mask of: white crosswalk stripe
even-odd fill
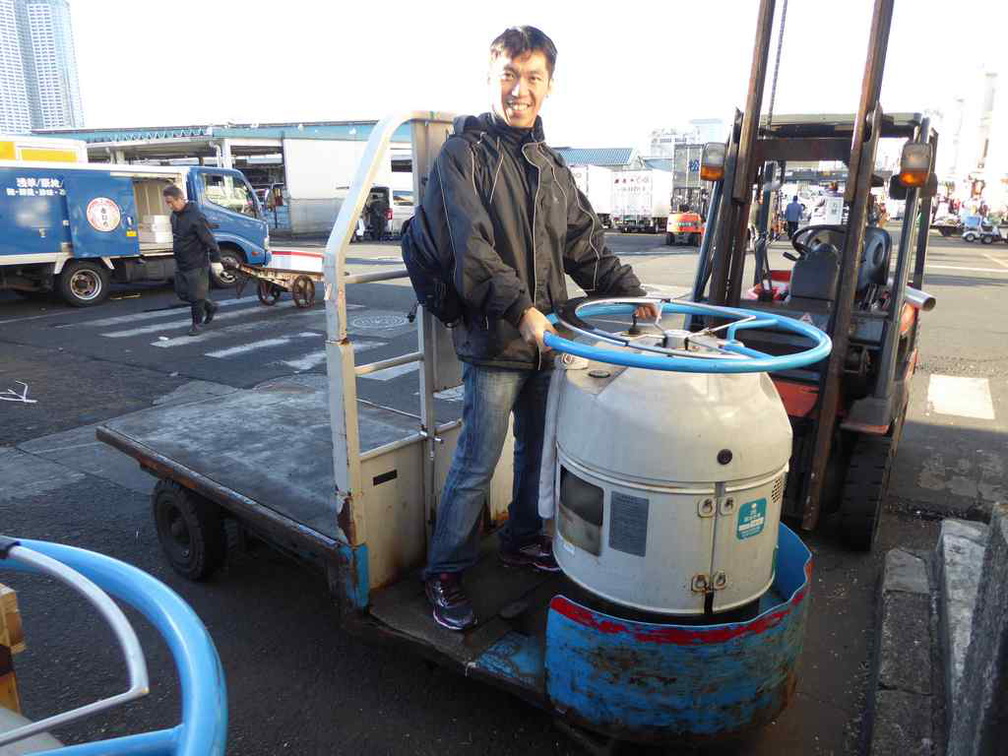
[[[137,313],[68,324],[64,327],[106,327],[176,316],[184,313],[188,315],[188,304],[181,305],[158,310]],[[220,307],[225,308],[242,305],[249,307],[262,307],[257,298],[250,298],[246,297],[242,299],[230,299],[214,302]]]
[[[418,363],[409,363],[388,368],[369,374],[362,376],[363,379],[382,381],[388,381],[405,374],[418,370]]]
[[[253,332],[261,334],[264,329],[264,321],[256,320],[250,322],[231,324],[221,328],[215,328],[213,324],[203,330],[196,336],[192,337],[185,335],[175,337],[161,336],[157,340],[150,342],[151,346],[164,349],[190,346],[208,341],[224,339],[232,339],[241,334]],[[285,316],[285,324],[296,325],[302,328],[317,328],[321,332],[325,326],[323,313],[315,311],[299,311]]]
[[[281,363],[299,372],[306,371],[325,363],[326,357],[326,352],[324,349],[307,354],[300,358],[289,360],[282,360]],[[386,346],[386,342],[369,342],[357,341],[352,343],[354,354],[380,347]]]
[[[192,322],[188,314],[183,318],[165,323],[160,323],[119,331],[106,332],[100,335],[109,338],[124,338],[176,329],[188,329]],[[213,322],[216,323],[225,320],[229,320],[250,316],[249,312],[245,309],[235,312],[226,312],[217,315]],[[293,301],[279,302],[269,310],[273,311],[284,310],[295,306]]]
[[[295,339],[310,338],[320,340],[324,338],[322,334],[317,332],[303,332],[287,336],[265,339],[205,353],[205,356],[218,359],[232,357],[250,352],[289,344]]]

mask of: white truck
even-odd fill
[[[618,171],[613,173],[612,210],[613,225],[623,232],[664,232],[671,209],[671,198],[673,187],[673,173],[669,171],[647,169]]]
[[[590,202],[592,208],[606,228],[612,227],[613,171],[606,167],[590,165],[575,165],[570,168],[577,186]]]

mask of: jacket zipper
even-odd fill
[[[535,167],[537,171],[537,182],[533,205],[532,228],[532,249],[533,255],[532,259],[533,287],[533,307],[536,307],[537,287],[537,261],[535,237],[536,225],[536,217],[538,206],[538,199],[541,182],[541,168],[534,162],[529,159],[523,145],[521,149],[521,152],[526,161]],[[537,344],[537,371],[541,371],[542,361],[542,354]]]

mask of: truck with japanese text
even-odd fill
[[[613,175],[612,200],[613,225],[622,232],[664,232],[670,212],[671,198],[673,190],[673,172],[653,169],[615,171]]]
[[[169,280],[174,274],[170,218],[161,193],[168,184],[176,184],[190,201],[194,201],[208,220],[221,251],[221,259],[263,266],[269,262],[269,234],[263,210],[246,178],[236,170],[194,166],[173,167],[10,160],[0,162],[0,288],[26,293],[55,291],[71,305],[84,307],[98,304],[106,299],[112,282],[123,283]],[[223,275],[213,277],[215,286],[233,285],[234,273],[226,265]]]

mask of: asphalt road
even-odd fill
[[[343,632],[322,581],[269,549],[232,557],[225,572],[206,584],[191,584],[170,573],[162,558],[149,516],[149,479],[96,443],[90,425],[188,391],[211,393],[249,387],[284,374],[324,371],[322,307],[297,311],[286,297],[274,308],[261,307],[253,294],[217,293],[223,306],[217,321],[198,337],[186,337],[187,317],[168,286],[118,287],[112,301],[87,311],[0,294],[0,391],[27,383],[32,404],[0,402],[0,532],[56,540],[101,551],[139,566],[165,581],[187,599],[206,622],[221,654],[228,681],[230,711],[229,754],[319,753],[556,754],[580,752],[544,714],[509,696],[387,647],[367,645]],[[1005,287],[1008,282],[1008,250],[933,237],[925,288],[939,297],[939,305],[925,320],[911,412],[881,533],[882,545],[869,557],[840,550],[828,528],[807,537],[815,558],[812,608],[795,700],[775,723],[722,753],[854,753],[860,745],[874,624],[875,583],[884,550],[895,545],[930,549],[935,541],[937,515],[950,511],[980,515],[993,499],[1004,498],[1008,369]],[[125,681],[120,660],[98,618],[46,580],[11,578],[18,590],[30,649],[16,659],[26,712],[35,719],[115,690]],[[350,328],[362,362],[413,351],[416,337],[404,317],[413,299],[404,284],[386,283],[350,287]],[[71,742],[166,726],[178,720],[178,692],[167,651],[149,628],[140,627],[154,682],[152,695],[143,702],[58,733]],[[661,237],[611,234],[608,242],[656,291],[679,293],[692,281],[696,249],[664,247]],[[416,406],[416,372],[396,369],[357,381],[360,397],[408,410]],[[386,269],[398,261],[394,245],[354,245],[350,262],[353,272]],[[457,396],[443,398],[438,416],[459,414]],[[284,428],[263,428],[282,442]],[[279,245],[310,252],[311,245]]]

